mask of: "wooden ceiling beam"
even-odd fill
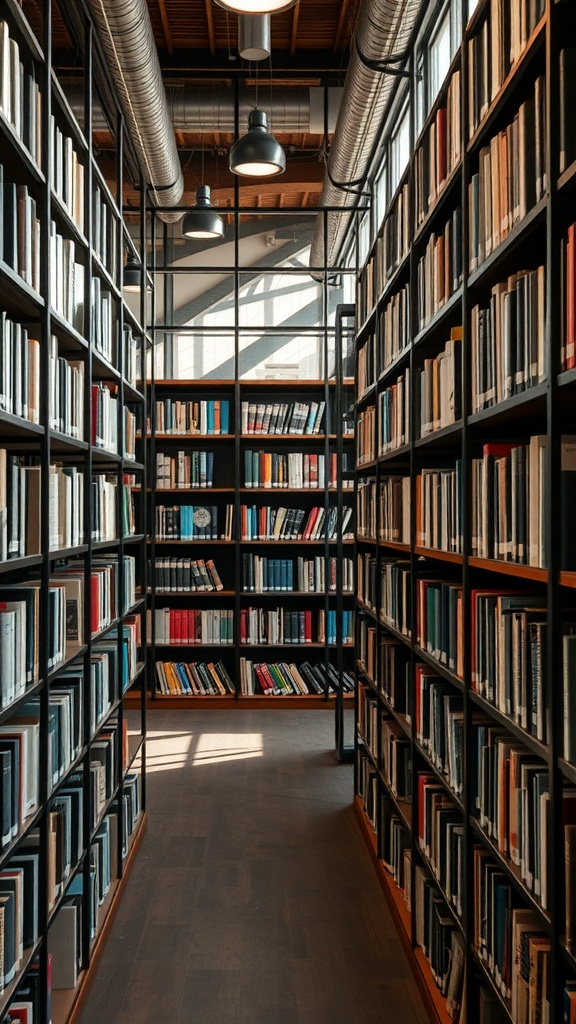
[[[307,206],[310,193],[310,191],[308,190],[303,192],[302,203],[302,207],[304,208]]]
[[[206,16],[210,53],[212,57],[216,54],[216,48],[213,17],[212,6],[212,0],[205,0]]]
[[[299,0],[298,1],[293,9],[292,26],[291,31],[290,54],[292,58],[295,54],[296,48],[298,27],[300,4]]]
[[[157,0],[158,7],[161,19],[166,47],[169,54],[173,54],[173,42],[168,17],[165,4],[165,0]]]
[[[349,0],[342,0],[337,29],[333,48],[333,52],[337,53],[339,47],[345,23],[346,16]]]

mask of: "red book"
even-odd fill
[[[315,506],[310,512],[308,517],[302,537],[303,540],[309,540],[321,508]]]
[[[221,434],[221,407],[220,400],[214,400],[214,434]]]
[[[514,448],[519,447],[519,444],[497,443],[488,443],[483,445],[483,457],[491,456],[500,457],[505,457],[509,456]]]
[[[262,674],[266,684],[265,692],[274,693],[276,687],[271,675],[268,665],[266,663],[262,663],[259,667],[260,667]]]
[[[576,224],[569,225],[566,249],[566,355],[565,369],[568,370],[576,367],[576,249]]]
[[[241,609],[240,616],[240,643],[246,643],[247,635],[247,609]]]
[[[418,775],[418,834],[419,838],[423,843],[425,831],[425,787],[430,784],[434,784],[436,780],[430,775]]]
[[[100,625],[100,575],[96,573],[91,574],[91,631],[94,635],[99,629]]]
[[[312,610],[305,610],[303,614],[304,614],[304,634],[306,643],[310,643],[313,641],[312,622]]]

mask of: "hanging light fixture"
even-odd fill
[[[210,187],[203,184],[198,187],[196,194],[196,205],[184,216],[182,224],[182,234],[189,238],[204,239],[223,238],[225,233],[225,227],[222,219],[211,206],[210,195]]]
[[[233,13],[250,15],[273,14],[279,13],[287,10],[296,4],[299,0],[216,0],[216,3],[223,8]]]
[[[240,15],[238,19],[239,53],[242,58],[249,61],[259,61],[269,58],[271,51],[271,27],[269,14],[261,15]]]
[[[276,175],[286,171],[286,158],[284,150],[272,134],[267,131],[267,120],[265,112],[254,108],[249,114],[248,123],[248,132],[243,136],[232,146],[229,156],[229,170],[237,175],[263,177]]]
[[[135,252],[131,250],[127,253],[127,257],[123,272],[123,290],[134,293],[141,291],[141,264]]]

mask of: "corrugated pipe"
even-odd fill
[[[182,84],[166,86],[167,105],[174,131],[202,132],[234,132],[234,99],[228,86],[211,87]],[[322,135],[324,131],[324,89],[320,87],[304,87],[284,88],[275,86],[272,90],[260,88],[260,105],[266,112],[270,129],[276,132],[302,132]],[[343,91],[343,87],[329,87],[328,92],[328,132],[334,132]],[[239,120],[241,132],[247,129],[248,116],[254,105],[254,90],[241,89],[239,99]],[[82,112],[83,96],[82,86],[65,86],[67,96],[74,112]],[[98,130],[108,130],[109,126],[100,107],[96,106],[93,111],[93,129]]]
[[[176,206],[180,201],[185,186],[169,111],[146,0],[88,0],[103,51],[116,87],[127,127],[147,185],[151,201],[158,206]],[[161,214],[165,221],[175,221],[181,217],[181,213]]]
[[[423,0],[366,0],[361,11],[354,40],[332,147],[329,155],[321,199],[322,205],[348,207],[357,205],[359,185],[351,187],[351,192],[337,186],[363,182],[389,101],[394,80],[392,75],[371,68],[367,65],[375,61],[401,67]],[[335,212],[327,214],[327,239],[325,252],[324,231],[324,214],[318,213],[311,249],[310,268],[322,266],[326,255],[327,266],[334,265],[350,219],[350,214]]]

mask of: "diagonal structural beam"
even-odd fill
[[[299,16],[300,2],[297,2],[294,8],[293,12],[290,47],[290,55],[294,56],[296,49]]]
[[[338,51],[344,27],[349,0],[343,0],[341,7],[340,12],[333,50],[334,54]]]
[[[169,54],[173,54],[173,42],[167,13],[165,4],[165,0],[157,0],[167,50]]]
[[[216,51],[213,16],[212,7],[212,0],[205,0],[207,25],[209,41],[210,54],[214,57]]]

